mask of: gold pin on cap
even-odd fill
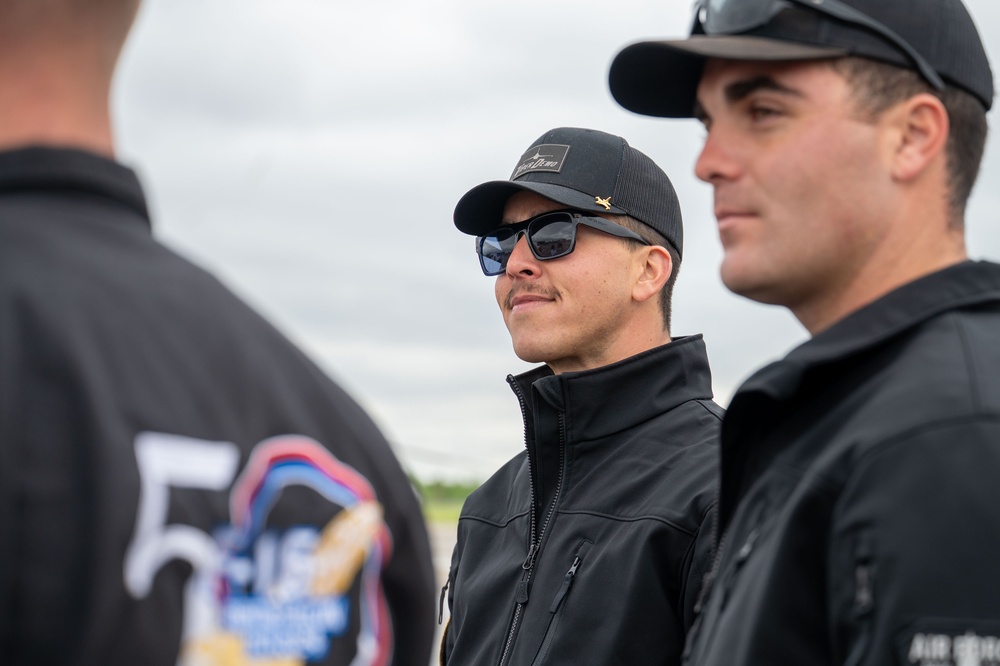
[[[604,206],[606,210],[611,210],[610,200],[610,196],[603,199],[599,196],[595,196],[596,202],[594,203]]]

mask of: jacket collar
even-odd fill
[[[140,183],[132,170],[112,160],[79,149],[34,146],[8,151],[0,151],[0,191],[48,190],[77,191],[106,197],[125,204],[134,209],[149,225],[149,216]]]
[[[740,388],[732,401],[732,407],[744,395],[751,393],[763,394],[777,401],[786,401],[795,395],[807,370],[814,367],[840,361],[877,346],[946,311],[1000,300],[1000,264],[966,261],[908,283],[855,312],[790,352],[784,359],[764,367],[749,378]]]
[[[650,419],[687,401],[712,398],[711,376],[704,342],[700,334],[675,339],[671,342],[610,365],[590,370],[554,375],[545,365],[508,380],[519,387],[521,394],[527,398],[525,418],[531,418],[532,406],[546,406],[565,414],[567,442],[591,440],[610,435]]]
[[[720,526],[727,525],[743,492],[744,470],[751,455],[766,455],[761,448],[764,431],[769,431],[790,419],[796,408],[789,404],[808,390],[804,385],[808,371],[846,361],[906,333],[927,320],[950,310],[1000,301],[1000,264],[966,261],[911,282],[858,310],[823,332],[796,348],[783,359],[764,367],[749,378],[733,396],[723,421],[721,440],[721,489],[719,509]]]

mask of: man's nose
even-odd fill
[[[515,245],[507,262],[506,270],[507,274],[512,276],[519,275],[535,275],[539,270],[538,261],[534,256],[528,244],[525,230],[517,232]]]

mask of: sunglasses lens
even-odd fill
[[[479,247],[480,260],[485,275],[498,275],[504,271],[509,257],[515,243],[514,234],[505,229],[501,229],[480,238]]]
[[[556,258],[569,254],[574,247],[575,231],[571,218],[567,219],[561,216],[555,219],[546,220],[542,224],[534,225],[529,230],[529,240],[536,256],[542,260]]]
[[[480,246],[480,257],[483,270],[488,275],[496,275],[504,271],[510,253],[504,251],[499,242],[495,237],[483,237]]]
[[[482,269],[487,276],[499,275],[505,271],[510,256],[522,232],[525,232],[534,255],[538,260],[546,260],[565,256],[573,251],[575,238],[575,225],[571,215],[562,212],[542,216],[531,221],[499,228],[484,236],[479,237],[477,247]]]

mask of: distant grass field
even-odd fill
[[[479,481],[453,482],[434,481],[429,483],[422,483],[417,479],[410,477],[422,498],[422,505],[425,518],[429,523],[438,523],[453,524],[457,523],[462,506],[467,496],[479,486]]]
[[[425,499],[423,503],[423,512],[426,520],[431,523],[457,523],[464,500],[448,499]]]

